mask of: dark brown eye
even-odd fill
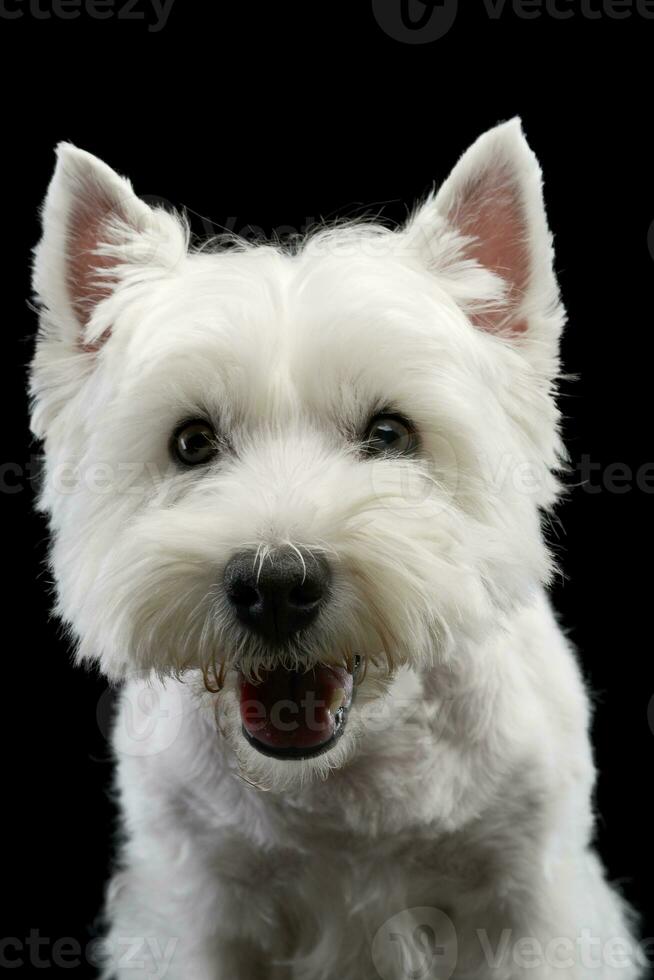
[[[172,450],[177,459],[186,466],[194,466],[206,463],[218,453],[218,441],[214,430],[207,422],[200,420],[184,422],[176,431],[172,440]]]
[[[415,428],[410,421],[396,414],[381,414],[374,417],[369,424],[365,438],[365,449],[368,454],[373,455],[389,454],[400,455],[409,455],[417,448],[418,442]]]

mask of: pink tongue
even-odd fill
[[[240,707],[242,723],[248,734],[264,745],[274,749],[305,749],[316,748],[331,739],[344,719],[338,708],[348,708],[351,700],[353,683],[351,674],[344,668],[319,665],[306,673],[291,671],[280,667],[262,674],[262,682],[254,684],[242,676],[240,683]]]

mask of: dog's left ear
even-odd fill
[[[133,301],[145,296],[161,282],[171,278],[186,258],[188,246],[188,228],[183,220],[161,207],[152,207],[136,196],[129,182],[96,157],[70,144],[60,144],[57,150],[57,164],[42,210],[43,235],[34,252],[33,289],[41,307],[40,324],[29,384],[33,403],[32,429],[37,438],[45,438],[49,428],[98,365],[99,355],[113,334],[122,314],[139,313]]]
[[[71,144],[63,143],[57,147],[57,164],[42,210],[43,236],[35,251],[33,285],[37,297],[45,309],[47,333],[41,340],[53,340],[71,352],[94,352],[111,332],[111,314],[105,303],[123,282],[134,284],[160,279],[169,274],[187,251],[186,229],[179,219],[161,208],[153,208],[136,196],[129,181],[120,176],[101,160]]]
[[[548,228],[543,198],[541,169],[523,134],[520,119],[515,119],[485,133],[465,153],[439,191],[420,208],[410,221],[406,231],[411,248],[417,250],[422,260],[442,281],[477,328],[528,345],[531,340],[556,347],[563,320],[553,262],[552,237]]]

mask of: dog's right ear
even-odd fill
[[[161,209],[153,209],[136,196],[129,181],[121,177],[99,159],[70,144],[63,143],[57,147],[57,165],[42,210],[42,238],[35,251],[33,285],[37,299],[44,308],[44,324],[48,338],[62,343],[72,352],[95,351],[111,331],[111,315],[106,302],[123,282],[135,283],[167,275],[186,253],[187,241],[185,228],[178,218]]]
[[[541,168],[522,131],[520,119],[514,119],[486,132],[467,150],[439,191],[425,202],[408,224],[406,241],[421,263],[437,276],[467,314],[471,324],[483,332],[497,336],[525,352],[546,376],[552,377],[558,369],[558,343],[564,320],[554,269],[554,253],[543,200]]]

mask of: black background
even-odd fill
[[[11,902],[1,934],[26,938],[31,927],[48,937],[91,937],[110,857],[114,815],[108,795],[111,767],[105,735],[106,683],[70,665],[69,650],[48,615],[44,523],[35,515],[27,470],[31,452],[24,385],[35,320],[29,310],[29,250],[38,237],[37,210],[52,170],[54,143],[66,138],[93,152],[133,179],[137,191],[186,206],[200,235],[204,216],[230,228],[300,229],[316,218],[348,214],[365,203],[400,221],[408,204],[446,176],[459,153],[483,130],[518,113],[544,168],[550,223],[556,234],[557,264],[570,320],[564,344],[565,367],[580,378],[563,386],[567,442],[575,465],[586,456],[596,466],[589,487],[577,486],[561,508],[557,543],[562,570],[554,598],[582,659],[597,705],[594,738],[599,769],[599,845],[609,871],[644,915],[643,934],[654,935],[654,903],[650,892],[652,731],[647,710],[654,690],[651,665],[651,520],[654,467],[649,469],[649,488],[636,473],[653,458],[648,423],[651,400],[651,286],[654,263],[647,236],[654,218],[650,111],[653,22],[640,16],[589,18],[572,2],[575,17],[522,19],[507,6],[499,19],[490,19],[481,0],[467,1],[448,34],[432,43],[402,43],[382,30],[368,2],[258,4],[177,0],[166,29],[152,34],[146,21],[0,19],[3,108],[3,282],[3,433],[4,663],[11,676],[3,691],[5,890]],[[632,478],[622,470],[611,489],[611,466],[628,465]]]

